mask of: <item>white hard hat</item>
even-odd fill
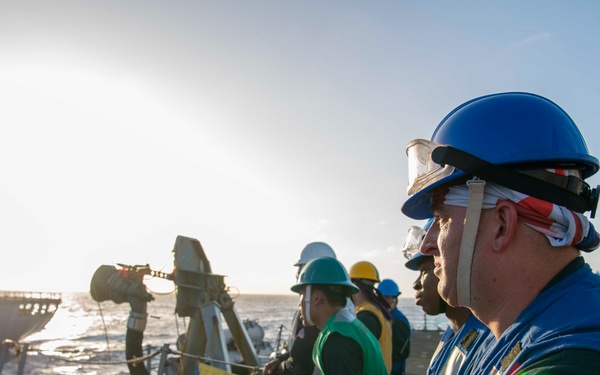
[[[327,244],[323,242],[312,242],[305,246],[305,247],[302,251],[300,258],[293,266],[302,266],[314,259],[325,257],[337,259],[335,253],[331,247]]]

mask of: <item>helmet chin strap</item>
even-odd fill
[[[467,181],[469,193],[468,203],[465,216],[465,222],[461,242],[457,271],[457,293],[458,305],[464,307],[471,307],[471,270],[477,233],[482,207],[486,182],[475,177],[474,179]]]
[[[307,285],[305,289],[304,297],[305,299],[305,310],[306,314],[305,314],[304,318],[307,323],[308,326],[314,326],[314,324],[311,319],[310,314],[310,310],[311,290],[311,285]]]

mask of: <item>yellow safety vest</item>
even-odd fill
[[[356,307],[356,312],[357,314],[363,311],[367,311],[373,313],[378,319],[380,323],[381,327],[381,335],[378,339],[381,349],[386,367],[389,373],[391,372],[392,364],[392,328],[391,321],[387,320],[379,309],[369,301],[365,301]]]

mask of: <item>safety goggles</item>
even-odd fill
[[[454,172],[455,168],[450,165],[441,165],[434,162],[431,157],[433,150],[443,145],[424,139],[417,139],[410,142],[407,147],[406,151],[408,158],[408,175],[409,184],[407,190],[409,196],[414,194],[432,184],[450,175]]]
[[[542,170],[521,171],[488,162],[464,151],[448,146],[439,144],[428,140],[418,139],[409,143],[406,150],[409,161],[408,171],[409,175],[408,195],[412,195],[452,174],[457,169],[484,180],[494,182],[513,190],[562,206],[579,213],[591,211],[590,217],[594,218],[600,195],[600,188],[592,188],[584,181],[574,176],[564,176]]]
[[[420,227],[416,226],[412,226],[408,228],[408,233],[405,242],[403,246],[402,251],[406,259],[410,259],[420,251],[420,247],[424,237],[426,233],[426,231]]]

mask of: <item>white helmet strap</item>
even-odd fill
[[[310,314],[310,310],[311,290],[311,285],[307,285],[305,289],[304,295],[305,303],[305,315],[304,317],[308,325],[309,326],[313,326],[314,324],[311,319]]]
[[[457,270],[457,297],[459,306],[470,307],[471,303],[471,270],[475,245],[483,201],[486,182],[475,177],[474,179],[467,181],[469,195],[462,237]]]

